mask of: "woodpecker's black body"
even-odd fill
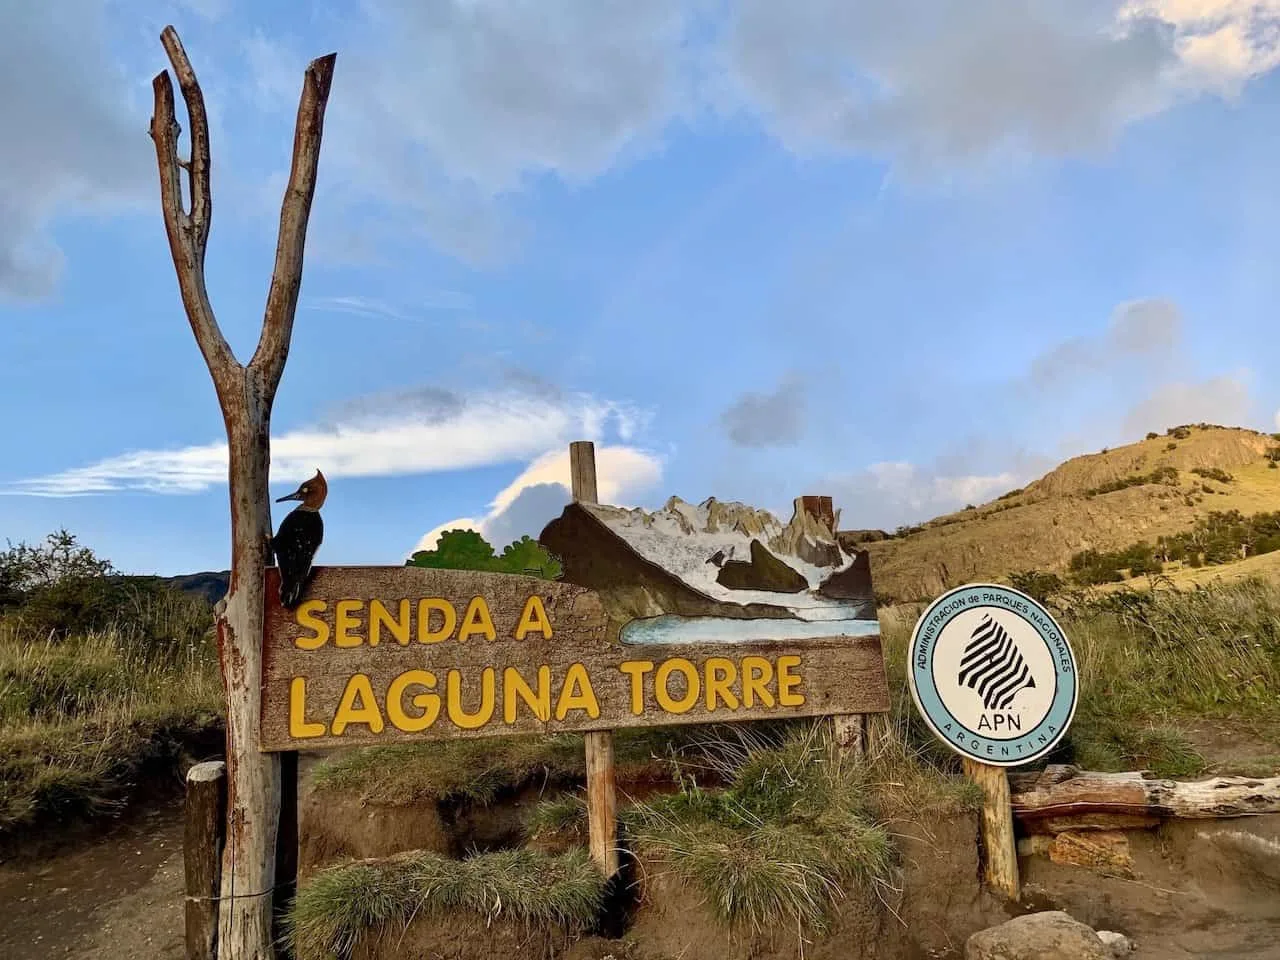
[[[305,483],[295,493],[276,501],[301,500],[301,504],[285,517],[272,539],[271,544],[280,576],[280,602],[287,609],[293,609],[298,605],[311,571],[313,560],[323,538],[323,522],[319,510],[325,499],[327,487],[322,475],[318,470],[316,476]]]

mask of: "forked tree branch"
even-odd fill
[[[178,140],[181,129],[176,120],[172,82],[167,72],[162,72],[153,79],[154,111],[149,132],[156,146],[163,215],[183,302],[194,334],[213,379],[224,408],[236,374],[242,370],[218,326],[207,294],[204,267],[211,212],[210,163],[208,124],[203,97],[194,72],[174,29],[166,26],[161,38],[184,96],[191,125],[192,156],[185,165],[178,157]],[[192,200],[190,213],[184,208],[181,171],[184,167],[188,170]]]
[[[282,203],[275,261],[260,340],[248,367],[262,377],[267,403],[273,398],[282,375],[290,344],[302,274],[306,232],[315,189],[325,113],[333,75],[336,53],[312,60],[306,71],[298,110],[290,175]]]
[[[202,92],[193,69],[177,34],[172,26],[167,26],[161,34],[161,40],[172,65],[187,107],[191,123],[190,137],[191,155],[188,168],[191,198],[190,222],[202,257],[207,243],[211,219],[210,150],[207,113]]]

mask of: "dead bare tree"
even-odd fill
[[[225,960],[266,960],[273,956],[272,906],[281,787],[281,757],[258,752],[265,569],[270,561],[271,520],[268,489],[270,412],[288,355],[301,279],[306,230],[315,189],[324,116],[337,54],[313,60],[306,70],[296,123],[291,170],[281,209],[277,249],[259,342],[248,365],[239,364],[218,325],[206,289],[204,267],[211,213],[209,129],[203,94],[176,31],[169,25],[160,36],[186,104],[190,123],[190,159],[180,160],[173,88],[167,71],[153,80],[154,108],[150,132],[156,148],[164,219],[183,303],[194,334],[214,382],[228,437],[232,553],[229,591],[218,612],[218,643],[227,703],[227,837],[223,856],[218,953]],[[188,175],[190,210],[184,207],[181,173]]]

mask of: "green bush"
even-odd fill
[[[201,598],[178,591],[156,578],[127,577],[120,574],[109,561],[98,557],[91,549],[80,545],[74,535],[61,529],[36,546],[20,543],[0,552],[0,615],[11,630],[28,640],[60,639],[110,630],[123,640],[138,645],[167,644],[174,641],[203,642],[213,622],[212,607]]]
[[[1026,594],[1042,604],[1047,603],[1050,599],[1063,591],[1066,585],[1060,577],[1053,573],[1038,571],[1024,571],[1010,574],[1010,584],[1016,589]]]
[[[507,546],[501,555],[496,555],[493,547],[478,532],[465,530],[452,530],[441,534],[435,550],[415,552],[405,565],[437,569],[471,570],[529,575],[549,580],[557,580],[562,576],[563,568],[560,561],[527,535]]]

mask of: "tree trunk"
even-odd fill
[[[1190,782],[1145,778],[1141,772],[1109,773],[1077,772],[1074,776],[1058,780],[1054,774],[1042,782],[1031,783],[1012,795],[1011,802],[1015,817],[1027,824],[1031,821],[1101,815],[1123,815],[1142,818],[1178,818],[1199,819],[1224,818],[1280,812],[1280,778],[1219,777],[1197,782]]]
[[[271,960],[272,903],[281,783],[279,755],[259,753],[262,669],[260,653],[265,609],[265,569],[268,564],[271,529],[268,486],[270,413],[260,378],[252,369],[245,369],[239,402],[226,412],[230,462],[232,560],[229,591],[218,622],[219,651],[227,699],[228,828],[223,860],[219,940],[221,956],[245,960]]]

